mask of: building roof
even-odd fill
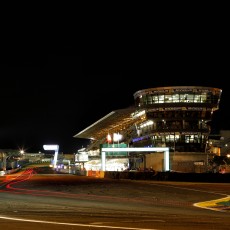
[[[120,131],[129,127],[136,122],[138,118],[135,118],[131,115],[136,111],[136,107],[127,107],[129,108],[116,110],[111,112],[85,129],[73,136],[75,138],[82,138],[98,140],[106,137],[108,133],[112,133]]]

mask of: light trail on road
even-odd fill
[[[28,226],[25,230],[33,228],[35,230],[40,230],[49,225],[53,225],[49,229],[60,230],[61,226],[66,226],[65,230],[74,229],[92,229],[107,229],[136,230],[161,230],[166,229],[177,230],[177,226],[183,225],[185,230],[193,230],[195,226],[202,226],[203,230],[208,230],[214,223],[218,223],[222,230],[228,230],[230,222],[228,213],[218,212],[211,207],[208,211],[198,205],[204,203],[205,199],[220,201],[220,196],[227,195],[225,191],[229,191],[229,185],[190,183],[146,181],[137,181],[115,180],[95,178],[81,177],[71,175],[47,174],[43,172],[39,175],[37,169],[28,169],[19,173],[2,177],[0,185],[0,201],[2,205],[0,212],[1,225],[8,227],[7,222],[9,220],[9,228],[3,228],[9,230],[16,229],[10,226],[17,226],[17,222],[21,222],[19,226]]]

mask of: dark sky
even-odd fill
[[[229,61],[226,54],[225,42],[216,44],[214,39],[208,41],[196,39],[196,42],[188,43],[184,41],[155,43],[153,47],[146,44],[142,41],[137,48],[129,44],[128,48],[120,49],[118,45],[108,44],[114,48],[107,49],[104,45],[103,50],[88,50],[80,53],[76,46],[67,46],[47,48],[41,47],[27,47],[11,54],[3,63],[1,84],[0,85],[1,95],[0,99],[1,107],[0,132],[0,149],[11,149],[24,148],[28,152],[34,152],[43,151],[43,144],[59,144],[61,152],[72,153],[88,143],[80,139],[73,138],[73,136],[112,111],[128,107],[133,104],[133,95],[136,91],[147,88],[166,86],[203,86],[214,87],[223,89],[220,109],[214,117],[213,130],[217,132],[221,129],[230,129],[229,112],[228,101],[230,97],[229,88]]]

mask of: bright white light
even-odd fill
[[[106,157],[106,153],[104,152],[102,152],[101,159],[102,163],[101,161],[102,169],[102,171],[105,171],[105,167]]]
[[[116,142],[120,141],[122,139],[122,135],[118,133],[114,133],[113,136],[113,140]]]
[[[44,150],[58,150],[59,148],[59,146],[57,145],[43,145]]]
[[[148,147],[150,148],[142,147],[132,147],[128,148],[102,148],[101,151],[108,152],[152,152],[150,151],[155,152],[162,152],[167,151],[170,149],[167,147]]]
[[[148,126],[153,124],[153,121],[151,120],[149,120],[145,122],[140,125],[141,128]]]
[[[133,113],[132,116],[134,118],[136,118],[144,115],[145,114],[145,110],[141,110],[143,111]]]
[[[164,167],[165,171],[169,171],[169,149],[165,151],[164,152]]]
[[[86,170],[93,170],[98,171],[96,170],[101,170],[101,165],[103,165],[107,167],[102,171],[123,171],[127,169],[128,168],[129,160],[128,158],[124,158],[108,159],[104,158],[105,162],[101,164],[101,160],[92,160],[85,163],[84,166]]]

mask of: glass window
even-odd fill
[[[165,94],[165,103],[172,103],[172,94]]]
[[[147,95],[147,104],[152,104],[152,96],[151,95]]]
[[[164,95],[159,95],[159,103],[164,103]]]
[[[147,98],[145,94],[142,98],[142,105],[146,105],[147,103]]]
[[[159,103],[158,98],[158,96],[153,96],[153,103]]]
[[[194,102],[194,95],[192,94],[187,94],[187,101],[185,102],[192,103]]]
[[[178,103],[179,101],[179,94],[174,94],[176,95],[172,95],[172,98],[173,102]]]
[[[191,143],[189,142],[190,136],[191,135],[185,135],[185,143]]]
[[[207,99],[207,97],[206,93],[203,93],[200,95],[201,103],[205,103]]]

